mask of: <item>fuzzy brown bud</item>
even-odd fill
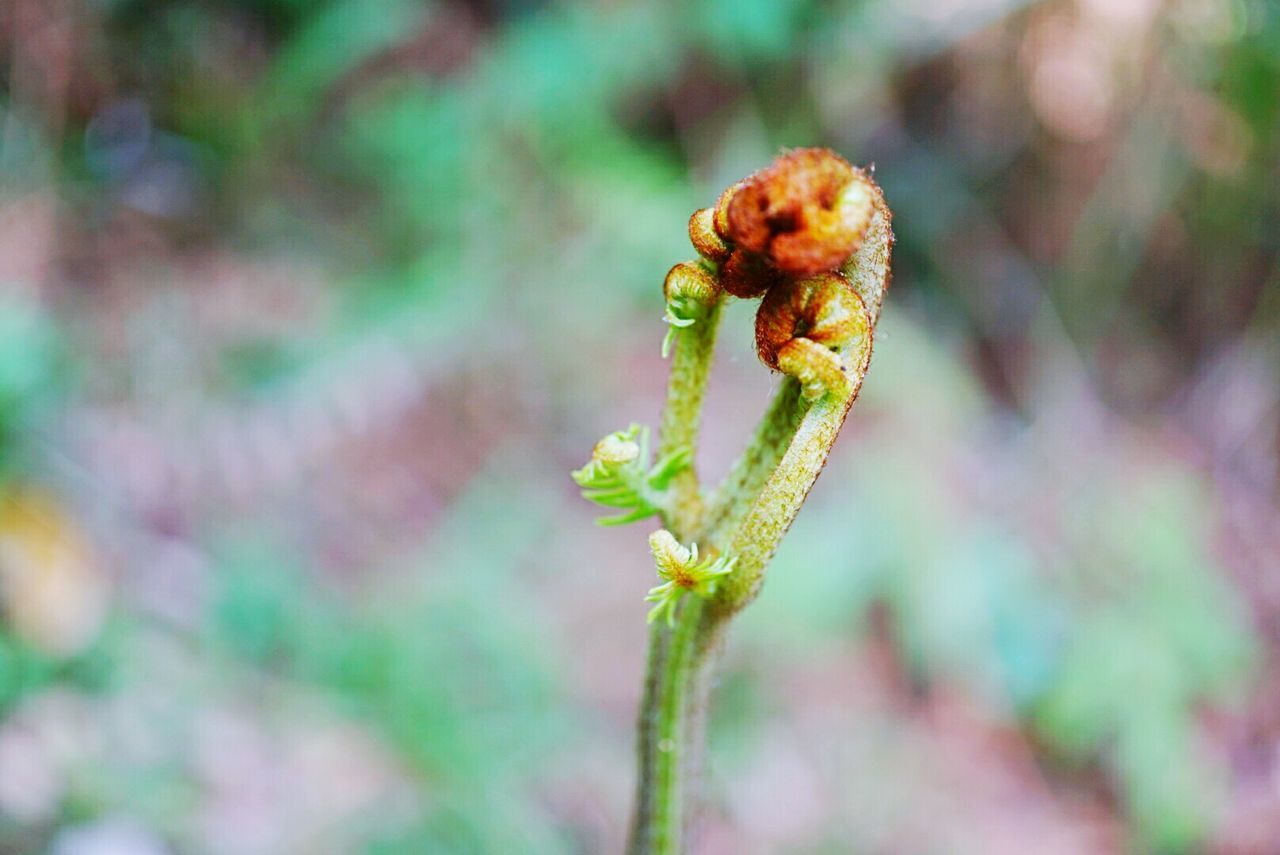
[[[798,377],[808,386],[819,386],[830,389],[843,382],[846,352],[856,354],[849,367],[858,367],[869,354],[871,320],[863,300],[844,277],[833,272],[801,280],[790,280],[769,291],[758,310],[756,322],[757,351],[762,361],[770,367]]]
[[[859,247],[874,213],[875,186],[866,175],[829,149],[809,148],[790,151],[725,194],[717,206],[714,222],[718,232],[736,247],[760,255],[779,270],[793,276],[808,276],[840,268]]]

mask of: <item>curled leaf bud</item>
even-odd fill
[[[723,263],[729,256],[731,249],[714,228],[714,209],[705,208],[694,212],[690,219],[688,228],[690,240],[696,251],[704,258],[716,264]]]
[[[857,250],[874,213],[875,184],[864,173],[828,149],[809,148],[792,150],[746,180],[730,197],[726,206],[723,196],[716,215],[717,231],[735,246],[762,256],[781,271],[794,276],[806,276],[837,269]]]
[[[634,461],[640,456],[640,445],[634,441],[635,430],[613,432],[605,436],[594,446],[591,457],[592,462],[601,464],[606,469],[614,468]]]
[[[691,548],[687,548],[680,544],[670,532],[664,529],[660,529],[650,534],[649,543],[660,577],[680,587],[689,588],[693,586],[694,582],[688,570],[696,561],[696,544]]]
[[[799,378],[811,395],[824,390],[834,390],[847,381],[845,368],[862,368],[870,353],[871,319],[862,299],[846,279],[836,273],[826,273],[803,280],[791,280],[771,290],[762,302],[756,318],[756,343],[760,359],[768,366]]]
[[[663,288],[665,298],[668,304],[679,304],[691,307],[707,306],[714,302],[720,290],[717,280],[707,269],[696,263],[682,262],[672,267],[665,278]]]
[[[668,273],[664,283],[664,295],[666,299],[666,313],[664,319],[670,326],[664,338],[661,351],[664,358],[668,356],[676,331],[693,325],[706,309],[718,299],[720,292],[720,283],[704,266],[694,263],[684,262],[674,266]]]
[[[629,468],[638,461],[644,451],[641,444],[646,441],[642,436],[642,428],[638,425],[632,425],[626,430],[612,432],[598,441],[593,448],[590,460],[583,468],[572,473],[573,479],[583,487],[599,488],[606,481],[617,477],[619,473]]]
[[[719,197],[713,212],[712,223],[715,231],[723,240],[730,241],[729,206],[737,192],[746,185],[747,180],[742,180],[731,185],[724,190]]]
[[[689,449],[683,447],[665,455],[651,466],[650,461],[648,429],[634,424],[626,430],[610,433],[596,443],[589,461],[584,467],[571,473],[573,480],[583,489],[583,497],[605,507],[624,510],[622,514],[597,520],[601,525],[620,525],[658,513],[664,505],[666,492],[674,476],[690,465],[692,455]]]
[[[665,613],[668,626],[674,623],[675,609],[681,597],[691,592],[704,597],[714,593],[717,580],[733,571],[737,560],[719,556],[699,561],[698,548],[695,543],[686,549],[668,530],[660,529],[650,535],[649,542],[659,576],[664,582],[649,591],[645,601],[657,603],[647,616],[650,622]]]

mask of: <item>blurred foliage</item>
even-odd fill
[[[26,445],[27,439],[38,434],[40,419],[47,418],[62,383],[59,362],[60,351],[56,327],[48,317],[19,304],[0,304],[0,483],[13,476],[30,450]]]
[[[332,695],[336,708],[376,729],[413,774],[420,777],[434,807],[425,821],[398,829],[382,829],[372,851],[562,852],[565,834],[537,810],[532,776],[556,744],[568,738],[571,712],[559,704],[548,638],[513,602],[495,602],[485,595],[499,586],[518,589],[523,583],[511,572],[520,555],[534,546],[541,526],[535,516],[515,512],[521,505],[501,495],[492,484],[478,484],[473,494],[459,502],[452,520],[444,523],[430,561],[450,567],[457,576],[429,583],[427,590],[399,592],[384,603],[345,607],[337,593],[313,589],[277,550],[263,544],[234,541],[224,558],[223,589],[214,597],[209,627],[212,646],[281,679],[317,687]],[[491,521],[505,521],[497,531]]]

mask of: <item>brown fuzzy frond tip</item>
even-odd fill
[[[808,276],[837,269],[858,249],[874,212],[874,186],[867,175],[830,150],[822,148],[805,148],[789,151],[736,187],[726,206],[722,206],[725,237],[738,247],[760,255],[785,274]]]

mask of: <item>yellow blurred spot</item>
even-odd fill
[[[76,525],[63,512],[57,501],[34,490],[17,489],[0,492],[0,589],[5,615],[14,632],[31,645],[53,655],[70,656],[82,650],[97,637],[105,616],[109,594],[109,585],[88,543]]]

